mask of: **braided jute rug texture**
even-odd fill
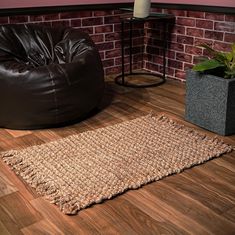
[[[172,120],[165,115],[154,116],[150,114],[136,119],[111,126],[70,136],[56,141],[36,146],[29,147],[22,150],[14,150],[2,153],[1,155],[4,161],[33,188],[41,195],[43,195],[53,203],[59,206],[62,212],[66,214],[75,214],[80,210],[87,207],[92,204],[99,203],[105,199],[109,199],[118,194],[122,193],[128,189],[136,189],[147,183],[158,180],[171,174],[179,172],[194,165],[202,163],[210,159],[232,151],[233,147],[224,143],[215,137],[211,138],[195,130],[186,127]]]

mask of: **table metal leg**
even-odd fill
[[[129,59],[130,67],[129,71],[130,69],[129,73],[132,74],[132,51],[133,47],[132,49],[133,45],[132,41],[133,31],[132,32],[133,28],[132,20],[130,21],[129,22],[129,44],[130,48],[129,49]]]
[[[163,27],[164,25],[163,30],[164,28],[163,37],[163,77],[164,81],[166,78],[166,57],[167,41],[167,25],[164,21],[163,25],[164,23]]]
[[[122,55],[122,84],[123,86],[125,82],[124,78],[125,80],[125,70],[124,65],[125,67],[124,62],[125,53],[124,48],[124,21],[122,21],[121,24],[121,43],[122,53],[121,51]]]

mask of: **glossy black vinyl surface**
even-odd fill
[[[93,42],[87,34],[78,29],[68,28],[54,28],[36,25],[5,25],[0,27],[0,127],[16,129],[31,129],[42,128],[60,125],[64,123],[72,121],[84,116],[97,106],[102,97],[104,88],[104,78],[103,69],[99,54]]]

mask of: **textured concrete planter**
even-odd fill
[[[235,79],[225,79],[211,75],[206,75],[195,72],[191,70],[187,72],[186,89],[186,106],[185,119],[188,121],[206,129],[221,135],[228,135],[235,134]]]

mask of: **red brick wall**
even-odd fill
[[[231,15],[204,12],[160,9],[153,9],[153,11],[171,13],[176,16],[176,25],[169,27],[168,39],[167,65],[168,65],[167,73],[168,77],[179,79],[185,79],[185,70],[192,67],[196,60],[196,57],[204,53],[202,49],[197,46],[204,41],[216,49],[223,50],[228,50],[232,42],[235,42],[235,17]],[[117,10],[107,10],[105,11],[89,11],[67,12],[54,14],[40,15],[35,15],[31,16],[25,15],[4,17],[0,17],[0,24],[15,23],[37,23],[55,26],[62,25],[80,28],[84,31],[88,32],[96,44],[102,59],[106,75],[119,73],[121,69],[120,30],[120,17],[123,13]],[[145,25],[141,24],[134,25],[133,39],[134,49],[134,69],[138,69],[143,68],[152,71],[162,71],[162,26],[158,24],[145,23]],[[128,55],[125,59],[126,70],[128,68]],[[128,53],[128,41],[126,41],[126,53]]]
[[[176,16],[175,26],[169,27],[168,41],[167,64],[168,68],[167,71],[168,77],[183,80],[185,79],[185,71],[193,66],[197,61],[197,57],[200,55],[207,55],[198,45],[205,43],[211,46],[215,49],[223,51],[227,51],[231,49],[231,45],[235,40],[235,16],[216,13],[193,11],[158,9],[153,9],[154,12],[170,13]],[[144,68],[154,72],[155,71],[162,71],[162,51],[160,46],[162,37],[162,31],[157,29],[157,24],[145,24],[145,42],[147,42],[145,59],[144,64]]]

